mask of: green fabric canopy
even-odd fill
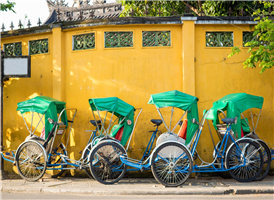
[[[17,111],[19,111],[23,114],[27,112],[34,112],[42,114],[45,114],[45,139],[46,139],[54,124],[50,124],[47,119],[50,118],[57,122],[58,118],[57,114],[59,114],[65,107],[66,103],[62,101],[57,100],[50,97],[44,96],[38,96],[31,99],[21,102],[17,104]],[[67,117],[66,110],[62,115],[61,119],[64,124],[67,125]]]
[[[120,124],[124,126],[123,136],[122,134],[121,145],[125,145],[133,129],[134,123],[134,111],[135,111],[134,107],[127,103],[116,97],[109,97],[105,98],[97,98],[89,99],[89,103],[93,111],[99,110],[100,111],[106,111],[113,112],[115,113],[113,114],[119,118],[119,124],[122,120],[124,121]],[[111,132],[111,137],[115,137],[119,129],[116,125]],[[125,119],[123,118],[126,117]]]
[[[248,109],[252,108],[256,108],[261,109],[263,105],[263,101],[264,101],[263,97],[257,96],[252,95],[244,93],[233,93],[235,94],[230,94],[213,103],[213,107],[208,111],[208,114],[206,118],[207,119],[213,120],[213,124],[216,129],[217,129],[216,125],[218,122],[219,124],[217,111],[220,110],[227,111],[227,116],[228,118],[232,118],[237,117],[238,121],[236,125],[234,123],[232,126],[232,130],[236,133],[235,137],[240,138],[241,136],[241,120],[240,122],[241,117],[241,113]]]
[[[176,90],[172,90],[174,91],[170,91],[151,95],[150,99],[148,103],[148,104],[152,104],[156,106],[158,108],[170,107],[174,107],[187,111],[187,118],[188,120],[187,129],[186,144],[189,144],[191,141],[193,136],[197,130],[199,126],[200,125],[194,124],[192,123],[192,119],[195,118],[197,122],[199,121],[198,108],[197,104],[198,98],[194,96],[189,95]]]

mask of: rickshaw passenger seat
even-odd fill
[[[151,119],[151,122],[154,124],[158,126],[162,124],[163,121],[159,119]]]
[[[115,137],[115,139],[119,140],[120,142],[122,139],[124,128],[124,126],[122,126],[117,133]]]
[[[236,118],[223,118],[222,121],[227,124],[235,123]]]
[[[178,131],[178,136],[185,140],[186,140],[187,128],[187,124],[188,120],[186,118],[183,122],[181,127],[180,128],[179,133]]]

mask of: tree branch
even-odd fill
[[[187,6],[194,12],[199,15],[199,13],[198,9],[195,8],[189,4],[187,4],[187,3],[183,1],[183,3]]]

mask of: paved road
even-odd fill
[[[238,182],[233,179],[207,178],[190,178],[186,183],[179,187],[164,187],[153,179],[149,178],[146,179],[142,178],[134,178],[122,179],[119,183],[111,185],[104,185],[92,179],[68,177],[58,179],[44,178],[36,182],[29,182],[22,179],[6,179],[0,181],[1,192],[37,194],[44,194],[48,193],[49,195],[60,194],[60,198],[64,195],[85,195],[89,198],[95,196],[118,196],[122,195],[126,196],[131,195],[137,198],[141,195],[145,196],[148,195],[203,195],[239,195],[274,194],[273,177],[269,176],[262,181],[255,181],[247,183],[242,182]]]
[[[93,200],[91,199],[106,200],[129,200],[127,199],[134,200],[146,199],[149,200],[161,200],[165,199],[172,200],[183,200],[181,199],[193,200],[197,199],[202,200],[238,200],[236,199],[245,200],[258,200],[256,199],[265,200],[273,200],[274,198],[273,194],[265,195],[217,195],[213,196],[209,195],[193,195],[189,196],[181,195],[159,195],[161,196],[154,195],[148,196],[150,195],[133,195],[129,196],[125,195],[118,195],[112,196],[114,195],[105,196],[83,195],[71,195],[59,194],[31,193],[14,193],[2,192],[1,195],[1,199],[4,200],[18,199],[22,200],[26,199],[31,200],[41,200],[45,199],[46,200],[51,199],[49,200],[61,199],[59,200],[67,199],[65,200],[74,199],[82,199],[80,200],[88,199]]]

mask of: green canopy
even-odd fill
[[[99,110],[97,111],[105,111],[114,112],[114,115],[118,117],[119,119],[119,124],[122,120],[124,121],[120,124],[124,126],[123,136],[122,134],[121,145],[125,145],[133,129],[134,123],[134,111],[135,111],[134,107],[127,103],[116,97],[109,97],[105,98],[97,98],[89,99],[89,103],[93,111]],[[111,137],[115,137],[119,129],[115,125],[115,130],[111,132]]]
[[[158,108],[170,107],[174,107],[187,111],[187,120],[188,118],[187,131],[186,144],[190,143],[192,139],[193,136],[197,130],[199,126],[195,124],[192,123],[192,119],[195,118],[197,122],[198,120],[199,122],[198,108],[197,104],[198,98],[194,96],[189,95],[176,90],[172,90],[174,91],[170,91],[151,95],[150,99],[148,103],[149,104],[153,104]]]
[[[236,117],[238,118],[238,122],[235,126],[235,124],[232,125],[232,129],[236,134],[237,138],[241,138],[241,120],[240,122],[241,117],[241,113],[248,109],[252,108],[256,108],[261,109],[263,105],[263,101],[264,101],[263,97],[257,96],[252,95],[244,93],[233,93],[235,94],[230,94],[213,103],[213,107],[208,111],[208,114],[206,118],[207,119],[213,120],[213,124],[216,129],[216,125],[218,122],[219,124],[217,111],[220,110],[227,111],[227,116],[228,118],[232,118]]]
[[[42,114],[45,114],[45,138],[47,138],[48,134],[52,128],[54,124],[50,124],[47,119],[50,118],[57,122],[58,118],[57,114],[59,114],[65,107],[66,103],[61,101],[59,101],[50,97],[44,96],[38,96],[31,99],[21,102],[17,104],[17,111],[19,111],[23,114],[27,112],[34,112]],[[64,124],[67,125],[67,119],[66,110],[62,115],[61,119]]]

